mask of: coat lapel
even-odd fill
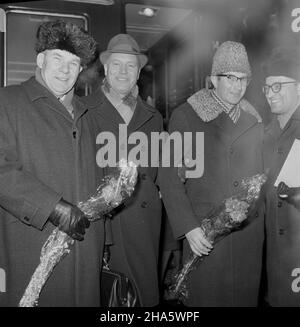
[[[215,127],[216,131],[219,135],[219,141],[223,143],[225,146],[229,146],[239,139],[241,136],[257,123],[257,119],[251,115],[242,111],[241,110],[241,114],[237,124],[234,124],[228,115],[224,111],[215,119],[208,123]]]
[[[86,97],[85,97],[84,101],[86,104],[89,110],[93,110],[95,112],[96,116],[98,116],[100,121],[106,122],[102,125],[110,126],[110,128],[104,128],[108,130],[112,129],[118,132],[119,128],[119,124],[125,124],[125,122],[121,116],[118,112],[113,106],[103,93],[100,88],[92,94]]]
[[[148,121],[152,118],[155,111],[155,109],[149,106],[146,106],[138,96],[137,103],[134,113],[130,122],[128,126],[128,132],[130,133],[135,131],[139,129]]]
[[[225,112],[221,112],[218,116],[218,117],[209,122],[205,123],[214,126],[216,132],[218,136],[218,140],[226,146],[231,142],[231,132],[233,127],[233,123],[226,113]]]
[[[68,120],[73,123],[73,120],[67,110],[61,102],[48,90],[38,82],[36,80],[34,76],[27,81],[23,83],[22,84],[26,91],[30,100],[33,102],[37,101],[41,99],[43,100],[43,104],[46,104],[49,108],[50,109],[55,111],[59,114],[63,116]],[[82,115],[84,109],[81,105],[79,109],[75,109],[75,111],[79,110],[80,111],[76,113],[78,117]]]
[[[231,137],[232,143],[233,143],[242,135],[255,125],[259,123],[258,122],[256,118],[249,114],[244,112],[245,111],[241,110],[241,114],[237,124],[233,124],[232,132]]]
[[[118,112],[113,106],[100,89],[98,89],[95,93],[85,98],[85,102],[90,110],[94,110],[99,117],[99,119],[103,120],[110,125],[117,131],[119,130],[119,124],[125,124],[125,122],[121,116]],[[128,134],[137,130],[147,122],[151,119],[155,111],[155,109],[149,106],[146,106],[138,96],[136,107],[134,113],[130,122],[128,126]]]
[[[300,121],[300,106],[294,113],[282,131],[279,138],[284,137],[285,139],[289,138],[293,138],[292,135],[297,135],[296,130],[298,130]]]

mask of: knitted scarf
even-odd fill
[[[116,100],[118,100],[124,104],[130,107],[133,112],[134,112],[137,101],[138,91],[139,93],[138,87],[136,84],[131,91],[124,97],[123,98],[113,90],[111,86],[109,84],[106,78],[104,78],[102,84],[102,89],[105,94],[109,94],[110,96]]]

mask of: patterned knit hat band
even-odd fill
[[[213,58],[212,68],[211,75],[215,75],[222,74],[228,72],[239,72],[247,74],[247,76],[251,76],[251,70],[246,50],[243,44],[237,42],[231,41],[226,41],[220,45],[215,54]]]

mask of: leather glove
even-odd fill
[[[289,188],[284,182],[280,182],[277,189],[277,193],[280,198],[295,206],[299,211],[300,209],[300,187],[294,188],[295,187]]]
[[[61,199],[51,214],[50,213],[49,219],[52,223],[54,225],[74,239],[80,241],[84,240],[85,229],[89,227],[90,223],[88,219],[81,210],[77,207],[68,202],[63,199]]]

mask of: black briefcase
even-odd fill
[[[101,278],[101,307],[134,307],[139,306],[138,292],[133,282],[126,276],[123,273],[111,270],[106,264],[102,269]]]

